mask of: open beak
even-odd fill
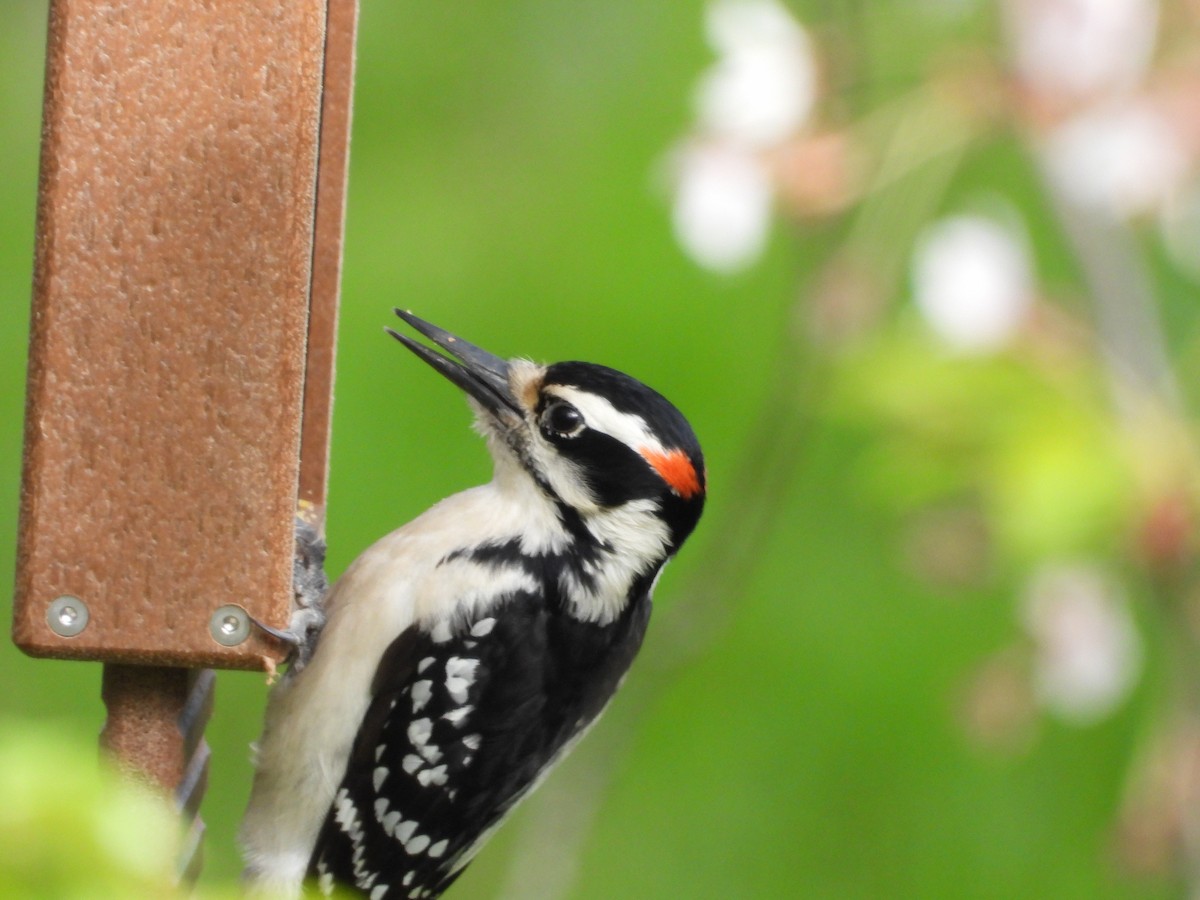
[[[507,362],[408,312],[397,308],[394,313],[450,356],[444,355],[390,328],[384,329],[394,338],[464,391],[490,413],[502,422],[512,415],[523,419],[523,412],[512,393],[509,384],[509,366]]]

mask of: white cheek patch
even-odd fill
[[[597,510],[599,506],[586,487],[583,473],[578,466],[541,442],[540,438],[534,450],[539,468],[556,495],[565,503],[575,509],[587,513]]]
[[[584,621],[607,624],[615,620],[626,606],[630,585],[656,561],[664,557],[670,538],[669,529],[658,514],[659,506],[652,500],[635,500],[613,508],[597,512],[586,519],[586,526],[600,545],[609,548],[595,563],[583,567],[592,580],[588,586],[582,585],[571,571],[564,571],[559,585],[574,605],[576,616]]]

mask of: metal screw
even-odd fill
[[[213,614],[210,619],[210,632],[213,639],[223,646],[235,646],[241,644],[249,637],[251,624],[249,614],[239,606],[230,604],[220,607]]]
[[[47,622],[52,631],[62,637],[72,637],[78,635],[86,628],[90,617],[87,605],[79,598],[69,595],[62,595],[51,602],[47,610]]]

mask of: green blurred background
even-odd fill
[[[449,493],[488,478],[489,463],[461,398],[382,335],[393,305],[403,305],[500,354],[600,361],[636,375],[672,398],[689,416],[707,451],[711,503],[698,533],[661,582],[649,645],[607,721],[498,836],[452,891],[453,897],[552,896],[551,881],[572,898],[861,897],[1158,897],[1183,893],[1167,866],[1133,873],[1113,846],[1131,765],[1160,709],[1164,667],[1152,653],[1132,700],[1099,723],[1082,728],[1037,716],[1016,749],[979,744],[963,726],[965,698],[983,660],[1022,634],[1011,568],[1002,562],[951,591],[934,589],[905,563],[903,515],[878,489],[900,474],[870,465],[882,425],[854,413],[841,368],[794,339],[796,293],[847,232],[841,219],[777,230],[760,263],[732,277],[705,273],[674,242],[663,172],[668,149],[690,128],[693,81],[710,60],[700,2],[507,0],[464,5],[363,0],[361,15],[328,528],[333,575],[371,541]],[[46,8],[35,0],[5,0],[0,44],[0,490],[0,583],[12,584]],[[926,76],[931,57],[996,28],[984,5],[944,15],[955,4],[810,2],[791,5],[819,36],[850,17],[856,45],[830,44],[860,62],[860,80],[839,99],[853,116],[901,95]],[[261,675],[221,672],[212,724],[206,886],[227,884],[239,870],[233,833],[249,788],[249,744],[256,736],[266,690]],[[98,665],[28,659],[0,645],[0,730],[11,742],[46,724],[89,756],[102,721]],[[1000,137],[968,155],[930,207],[931,215],[998,186],[1024,204],[1040,270],[1068,286],[1078,279],[1016,140]],[[1195,367],[1192,287],[1164,274],[1173,345]]]

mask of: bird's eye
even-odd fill
[[[555,402],[546,408],[541,417],[541,423],[544,431],[551,435],[561,437],[576,437],[584,428],[584,418],[577,408],[566,402]]]

